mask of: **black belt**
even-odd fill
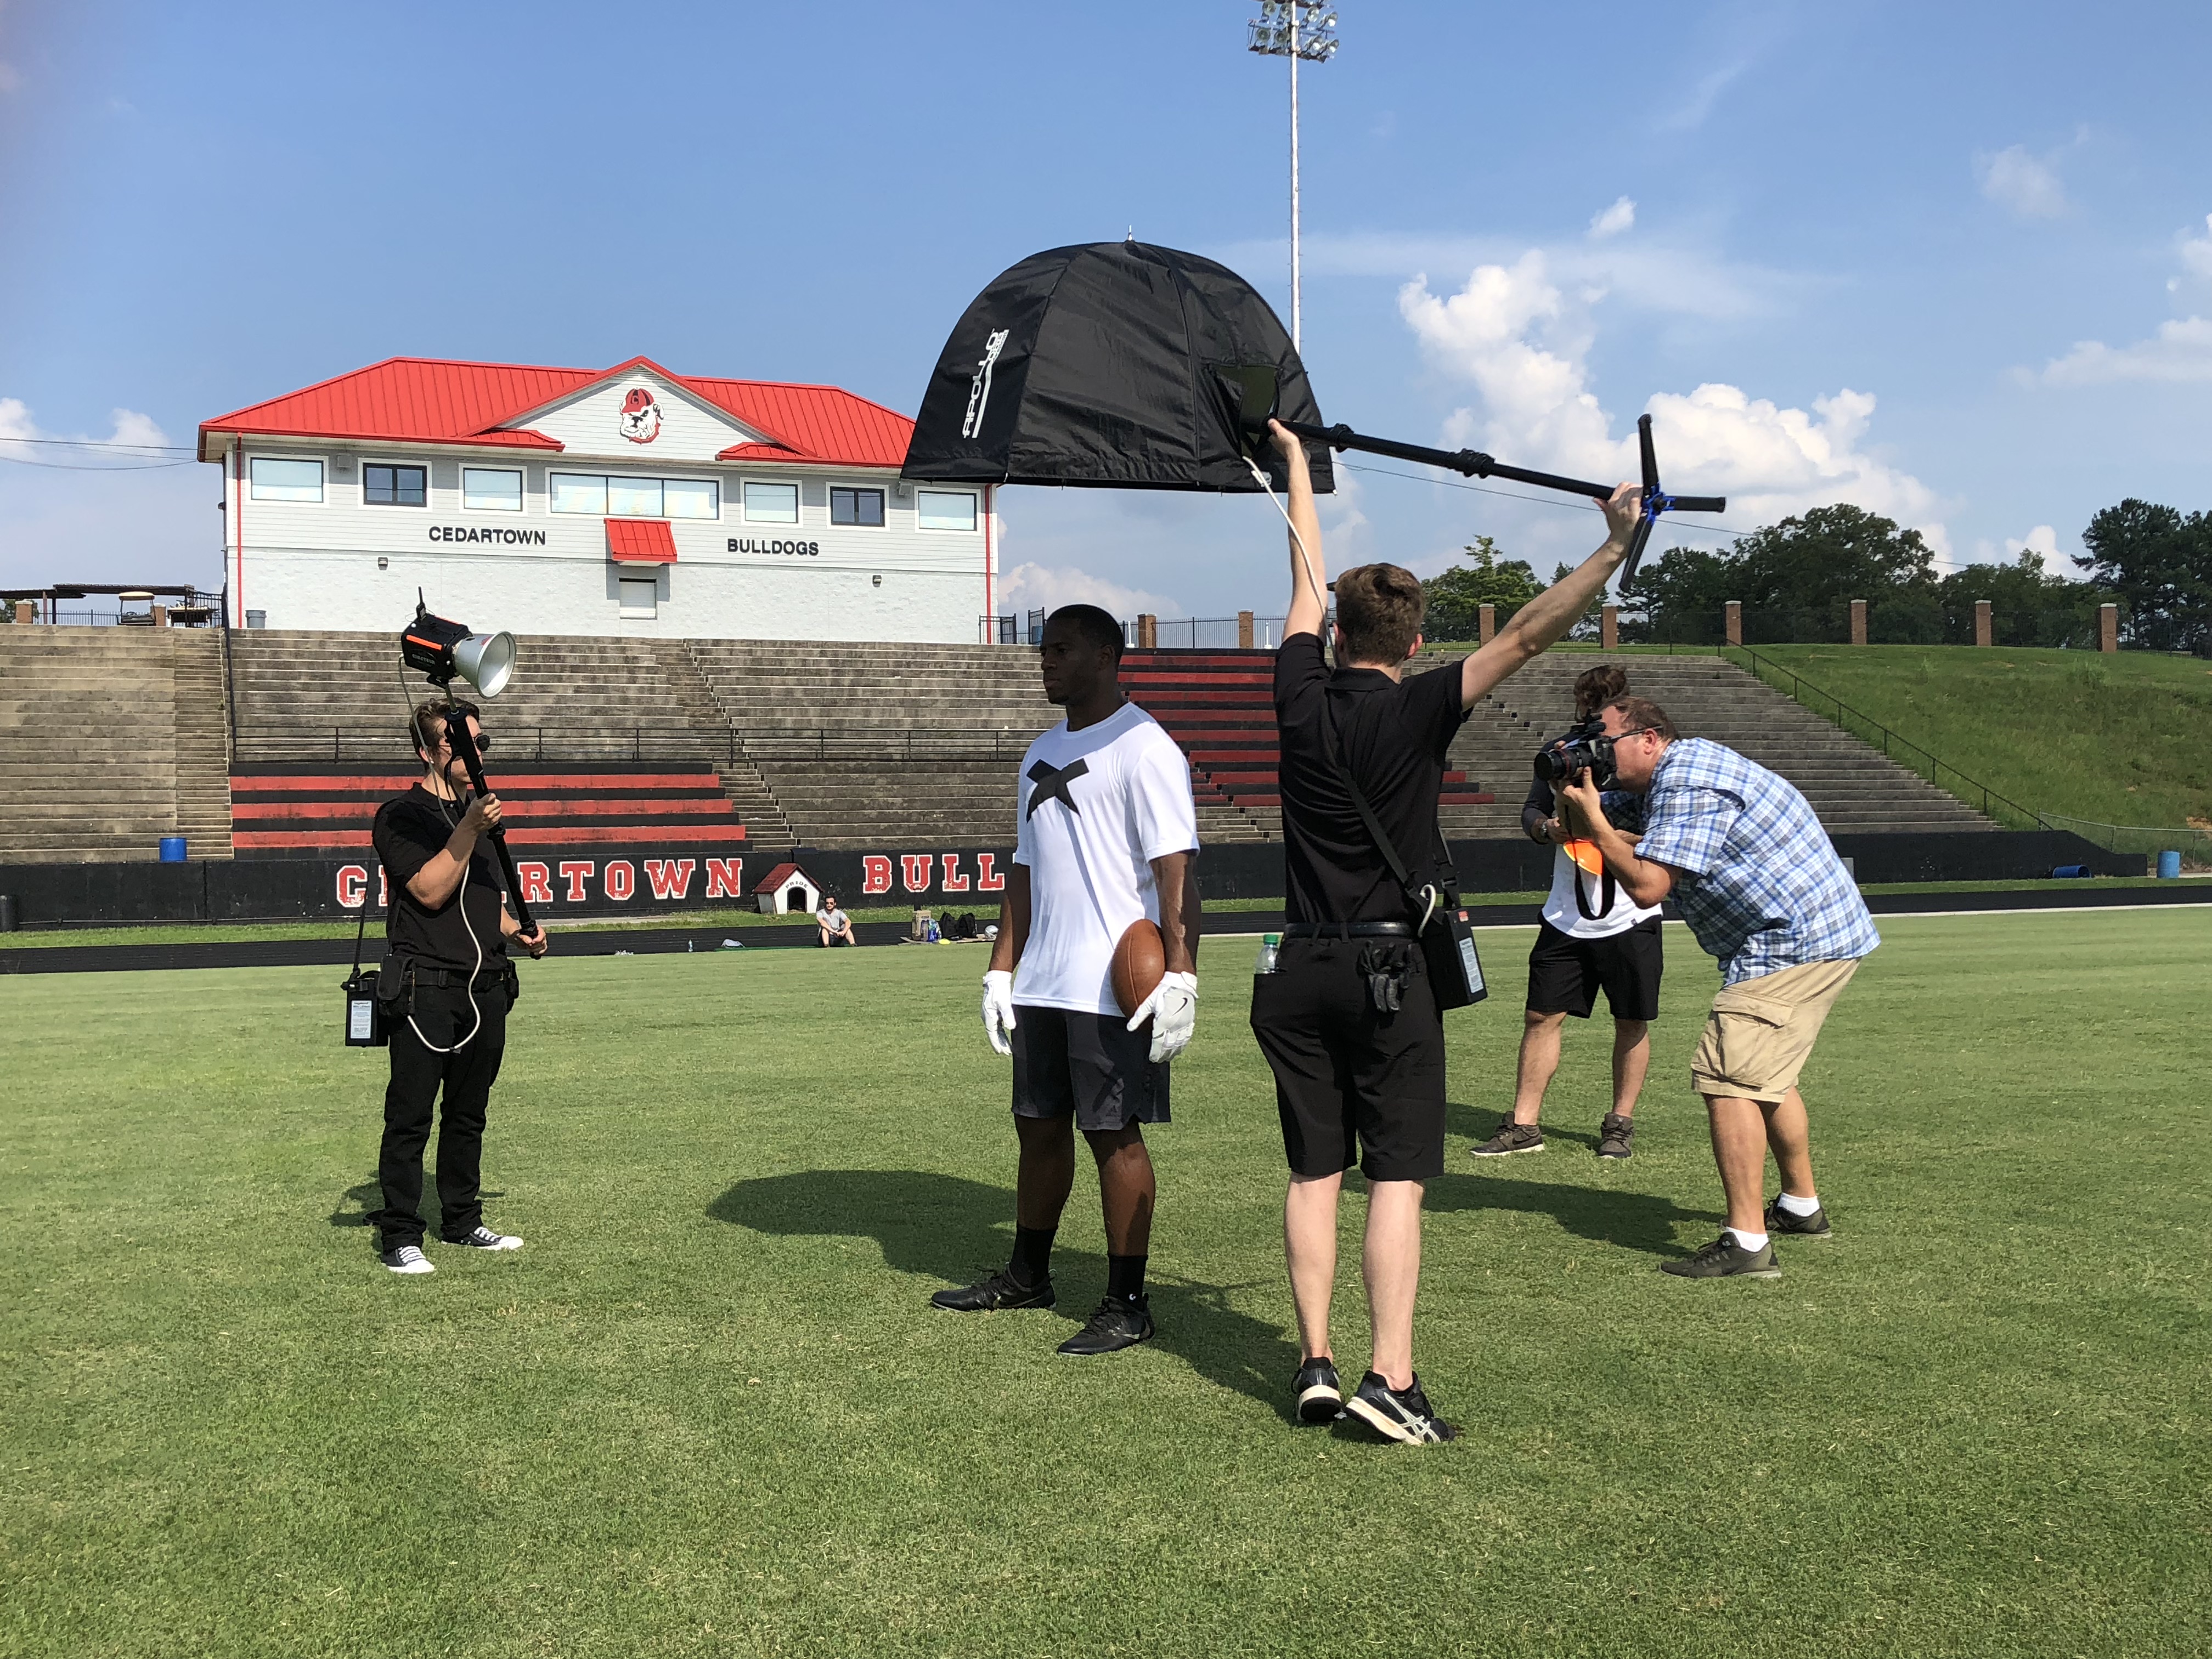
[[[469,988],[471,976],[467,971],[446,969],[410,965],[407,970],[417,985],[441,988]],[[499,968],[483,969],[477,976],[473,989],[488,990],[504,985],[513,965],[509,964]]]
[[[1283,931],[1284,939],[1331,938],[1413,937],[1417,931],[1411,923],[1398,921],[1368,921],[1364,922],[1289,924]]]

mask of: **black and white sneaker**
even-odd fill
[[[412,1275],[428,1274],[435,1272],[434,1265],[429,1261],[419,1246],[410,1244],[381,1253],[380,1261],[391,1273]]]
[[[1416,1374],[1406,1390],[1392,1390],[1381,1375],[1371,1371],[1364,1374],[1358,1389],[1345,1405],[1346,1413],[1360,1419],[1388,1439],[1407,1444],[1442,1443],[1458,1438],[1459,1429],[1437,1417],[1427,1401]]]
[[[1545,1142],[1540,1127],[1534,1123],[1523,1125],[1507,1119],[1490,1139],[1471,1149],[1473,1155],[1479,1158],[1499,1157],[1544,1151]]]
[[[461,1237],[443,1241],[449,1245],[489,1252],[517,1250],[523,1247],[524,1241],[518,1237],[502,1235],[479,1224],[471,1233]]]
[[[931,1299],[933,1306],[957,1311],[990,1311],[1026,1309],[1050,1309],[1057,1298],[1049,1277],[1034,1286],[1015,1277],[1010,1268],[997,1272],[975,1285],[934,1292]]]
[[[1057,1352],[1065,1356],[1087,1357],[1116,1352],[1151,1339],[1156,1331],[1149,1312],[1148,1298],[1141,1295],[1134,1297],[1111,1296],[1104,1297],[1084,1328],[1057,1347]]]
[[[1304,1361],[1294,1379],[1297,1415],[1300,1423],[1310,1425],[1328,1423],[1342,1416],[1343,1409],[1340,1377],[1331,1358],[1318,1356]]]

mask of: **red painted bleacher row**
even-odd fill
[[[1128,694],[1167,730],[1191,759],[1195,797],[1201,802],[1226,802],[1255,808],[1280,806],[1278,736],[1272,699],[1273,653],[1263,650],[1139,651],[1124,654],[1121,679]],[[1446,771],[1443,805],[1486,805],[1495,797],[1471,787],[1464,772]]]
[[[603,845],[659,849],[674,845],[724,845],[745,842],[746,831],[712,770],[641,771],[592,768],[539,769],[527,773],[491,775],[489,782],[503,805],[508,843],[516,847]],[[325,767],[274,766],[242,770],[231,775],[233,846],[243,856],[295,854],[368,848],[375,811],[383,801],[406,791],[419,775],[348,773]]]

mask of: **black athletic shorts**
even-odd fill
[[[1054,1118],[1073,1113],[1078,1127],[1086,1132],[1116,1131],[1132,1123],[1164,1123],[1170,1121],[1170,1066],[1150,1061],[1151,1028],[1130,1032],[1122,1016],[1017,1004],[1013,1033],[1013,1112],[1020,1117]]]
[[[1619,933],[1595,939],[1576,939],[1546,921],[1530,954],[1527,1009],[1538,1014],[1565,1013],[1582,1019],[1591,1016],[1598,990],[1603,988],[1613,1018],[1648,1022],[1657,1018],[1663,956],[1660,918],[1654,916]]]
[[[1286,1156],[1293,1174],[1322,1177],[1358,1164],[1370,1181],[1424,1180],[1443,1174],[1445,1136],[1444,1045],[1441,1016],[1429,983],[1423,953],[1410,939],[1299,938],[1283,940],[1274,974],[1255,975],[1250,1024],[1274,1074]],[[1376,1010],[1361,960],[1370,946],[1399,953],[1406,966],[1400,1009],[1389,1014]]]

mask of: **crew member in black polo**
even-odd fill
[[[435,1270],[423,1253],[424,1224],[420,1214],[424,1152],[440,1090],[444,1091],[436,1170],[441,1238],[449,1245],[486,1251],[517,1250],[524,1242],[483,1225],[480,1196],[481,1149],[489,1092],[502,1060],[506,1018],[520,987],[506,951],[510,939],[538,957],[549,948],[543,927],[526,934],[506,908],[499,871],[479,843],[501,818],[495,795],[470,798],[467,770],[447,738],[447,705],[431,702],[413,711],[409,731],[425,773],[416,786],[379,808],[373,839],[388,884],[387,934],[397,982],[381,987],[391,1025],[390,1067],[379,1170],[384,1206],[369,1218],[379,1231],[383,1264],[393,1273],[421,1275]],[[489,747],[472,705],[459,704],[480,750]]]
[[[1251,1024],[1273,1073],[1290,1170],[1285,1234],[1303,1357],[1295,1383],[1300,1419],[1318,1424],[1348,1411],[1390,1439],[1414,1444],[1451,1439],[1455,1431],[1436,1416],[1413,1368],[1411,1327],[1419,1270],[1421,1183],[1443,1171],[1445,1096],[1443,1025],[1415,933],[1431,906],[1399,884],[1341,780],[1339,757],[1405,861],[1413,887],[1448,891],[1453,877],[1436,816],[1449,746],[1474,703],[1569,630],[1623,559],[1640,508],[1640,491],[1623,483],[1606,505],[1609,539],[1577,568],[1523,607],[1491,642],[1458,665],[1408,676],[1404,666],[1419,647],[1424,597],[1417,577],[1383,563],[1348,569],[1336,582],[1335,672],[1322,658],[1324,564],[1306,457],[1297,438],[1270,423],[1289,473],[1292,595],[1275,672],[1288,923],[1274,972],[1256,978]],[[1342,1398],[1328,1334],[1341,1175],[1357,1161],[1370,1185],[1364,1260],[1372,1331],[1370,1365],[1349,1401]]]

